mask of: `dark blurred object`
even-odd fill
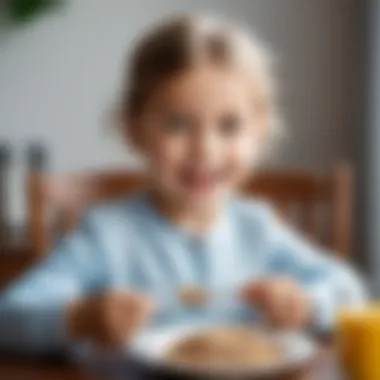
[[[43,144],[36,142],[32,142],[27,145],[26,149],[26,153],[24,161],[24,166],[21,171],[16,170],[17,176],[21,176],[18,179],[22,193],[17,194],[24,198],[27,194],[27,183],[31,172],[40,172],[47,169],[47,151]],[[15,224],[8,228],[7,234],[10,247],[8,247],[8,251],[12,254],[19,251],[24,251],[29,244],[26,226],[27,225],[24,220],[22,223]]]
[[[47,170],[47,165],[48,157],[47,150],[42,144],[38,143],[30,143],[27,147],[27,154],[28,170],[31,171],[38,172]]]
[[[27,179],[26,177],[27,184],[26,186],[27,192],[26,196],[27,200],[28,217],[25,234],[28,240],[28,244],[33,246],[32,231],[36,228],[35,223],[32,217],[30,216],[34,214],[34,209],[39,206],[39,201],[35,194],[33,190],[34,183],[34,179],[43,175],[43,172],[47,171],[48,167],[48,153],[46,148],[40,143],[36,142],[33,142],[28,145],[26,149],[27,171]],[[55,229],[55,226],[52,228]]]
[[[260,172],[251,177],[241,190],[248,196],[257,196],[265,198],[275,206],[287,222],[299,229],[316,242],[332,250],[335,255],[345,258],[349,258],[351,254],[352,218],[352,170],[349,165],[341,164],[331,173],[323,173],[310,170],[302,170],[292,169]],[[86,209],[97,203],[125,196],[140,189],[147,184],[142,173],[107,171],[107,172],[64,175],[48,175],[37,173],[30,178],[29,195],[29,236],[34,252],[41,257],[51,249],[56,237],[55,230],[52,234],[52,223],[48,224],[47,215],[53,218],[60,218],[61,236],[76,227]]]
[[[13,166],[11,163],[13,155],[11,151],[10,145],[4,142],[0,144],[0,243],[0,289],[33,265],[35,256],[30,243],[27,229],[28,223],[24,223],[10,227],[9,215],[7,215],[7,206],[9,202],[9,179]],[[29,178],[35,174],[44,171],[48,166],[48,158],[47,149],[40,143],[30,143],[26,148],[24,163],[25,169],[20,174],[24,176],[21,181],[29,184]]]
[[[8,197],[7,192],[9,177],[8,179],[11,160],[11,150],[10,145],[6,142],[2,142],[0,145],[0,254],[4,253],[8,244],[8,239],[7,214]]]
[[[10,19],[16,22],[23,22],[28,21],[37,15],[48,9],[61,3],[61,1],[57,0],[7,0]]]

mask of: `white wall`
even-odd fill
[[[354,126],[356,77],[355,44],[356,31],[354,2],[339,0],[84,0],[67,0],[61,11],[45,15],[22,27],[1,26],[0,34],[0,138],[9,138],[20,150],[28,139],[44,140],[51,152],[51,165],[54,170],[72,170],[124,163],[134,165],[133,159],[105,131],[105,115],[117,92],[124,57],[129,46],[144,27],[162,16],[180,11],[205,11],[221,13],[243,21],[255,28],[273,48],[279,61],[279,73],[283,90],[283,110],[291,137],[277,163],[327,167],[339,157],[351,151],[350,132]]]

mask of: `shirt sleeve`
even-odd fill
[[[96,233],[91,218],[87,217],[80,228],[70,236],[64,239],[49,257],[12,284],[0,294],[0,349],[4,350],[31,351],[36,352],[57,349],[64,349],[69,342],[65,329],[65,314],[68,304],[93,288],[100,285],[105,275],[98,246],[95,237]]]
[[[365,282],[347,262],[334,258],[334,254],[316,246],[303,237],[299,233],[283,223],[272,213],[268,219],[266,227],[268,232],[267,246],[268,250],[267,271],[268,275],[282,275],[289,276],[295,279],[306,289],[312,303],[314,311],[313,327],[320,331],[327,331],[333,328],[338,311],[343,307],[352,306],[362,306],[368,298]]]

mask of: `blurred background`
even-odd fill
[[[280,88],[280,103],[287,130],[281,149],[267,165],[283,168],[306,168],[312,170],[330,171],[337,162],[344,161],[352,165],[355,172],[356,196],[354,219],[355,223],[355,262],[370,275],[375,289],[380,289],[375,279],[380,277],[380,238],[377,232],[380,219],[380,173],[377,145],[380,141],[380,114],[376,106],[380,98],[380,1],[334,0],[65,0],[58,1],[40,0],[2,0],[0,32],[0,118],[1,170],[0,185],[2,224],[12,227],[12,234],[19,234],[27,220],[26,173],[33,160],[36,166],[44,164],[50,172],[65,173],[114,167],[139,168],[139,160],[128,147],[123,147],[109,127],[111,109],[118,96],[121,75],[125,69],[125,58],[136,38],[148,26],[166,16],[185,11],[220,14],[247,25],[266,41],[274,53]]]

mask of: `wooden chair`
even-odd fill
[[[265,198],[272,202],[285,218],[315,241],[331,249],[339,256],[348,257],[351,253],[352,209],[353,198],[352,171],[348,165],[339,165],[330,173],[322,173],[303,170],[291,170],[265,171],[257,174],[242,187],[242,192],[249,195],[253,195]],[[94,204],[122,196],[144,187],[144,177],[138,173],[115,171],[111,172],[65,175],[47,175],[40,173],[32,173],[29,178],[28,188],[29,208],[29,236],[33,251],[38,258],[42,256],[53,246],[52,229],[53,221],[59,220],[60,233],[66,233],[77,225],[83,210]]]

